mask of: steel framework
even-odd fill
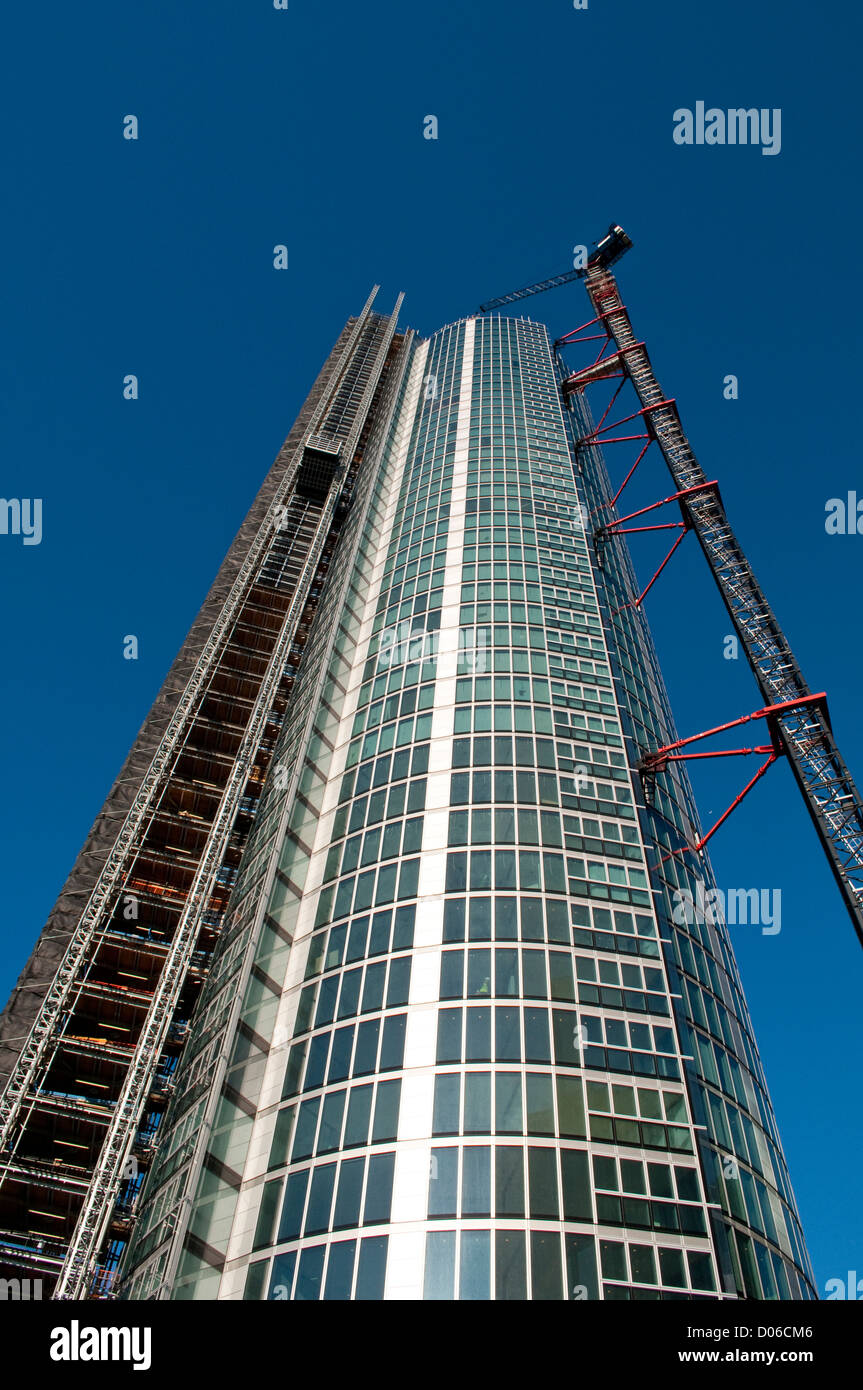
[[[652,443],[659,447],[677,490],[672,499],[679,501],[687,529],[694,530],[763,697],[773,716],[779,746],[788,759],[859,938],[863,945],[863,802],[834,739],[824,695],[813,695],[785,636],[728,521],[717,485],[706,478],[683,429],[675,401],[666,397],[657,380],[644,342],[637,338],[609,266],[599,263],[589,266],[583,276],[595,317],[557,342],[556,347],[598,340],[604,343],[597,357],[585,368],[568,376],[561,385],[565,398],[598,381],[621,377],[621,382],[599,424],[581,443],[606,443],[604,421],[625,382],[633,386],[641,409],[614,423],[618,426],[640,417],[646,429],[627,438],[646,441],[613,501],[617,498]],[[612,534],[619,522],[611,520],[604,529]],[[601,331],[585,338],[584,331],[596,327]]]
[[[48,1261],[58,1272],[54,1298],[82,1298],[90,1291],[94,1264],[110,1223],[128,1159],[155,1091],[156,1075],[169,1038],[177,1032],[178,1006],[194,970],[206,974],[206,950],[201,949],[202,924],[207,924],[210,951],[226,899],[238,820],[249,819],[250,785],[259,775],[308,629],[309,616],[345,506],[340,477],[353,458],[393,340],[401,299],[390,317],[371,314],[377,286],[344,338],[328,382],[306,425],[198,657],[50,985],[0,1101],[0,1181],[43,1182],[49,1176],[83,1199],[68,1239],[54,1251],[20,1257]],[[235,633],[244,630],[241,663],[233,667],[233,704],[225,697],[227,713],[210,718],[212,772],[207,771],[212,817],[192,816],[200,856],[165,854],[164,884],[145,885],[179,907],[165,946],[140,941],[139,949],[160,961],[152,989],[139,989],[135,1001],[145,1014],[132,1046],[118,1047],[93,1036],[86,991],[93,995],[92,964],[105,942],[110,940],[119,894],[130,889],[135,863],[170,785],[177,785],[179,761],[190,752],[189,732],[208,695]],[[73,1094],[58,1101],[80,1119],[91,1116],[104,1132],[89,1168],[73,1168],[56,1157],[43,1164],[18,1157],[29,1125],[59,1104],[48,1078],[61,1048],[71,1045],[115,1069],[100,1090],[109,1094],[104,1103]],[[273,612],[258,629],[254,596],[273,591]],[[322,447],[329,461],[325,488],[318,476]],[[311,477],[311,503],[302,484],[304,467]],[[7,1257],[14,1258],[14,1240],[5,1242]],[[87,1147],[79,1142],[57,1152]]]
[[[621,227],[613,223],[582,269],[576,269],[486,302],[478,312],[492,311],[580,278],[584,280],[595,317],[555,341],[555,349],[600,342],[599,352],[587,366],[566,376],[561,385],[564,401],[601,381],[620,380],[598,424],[579,441],[579,447],[645,441],[608,508],[611,512],[652,443],[659,447],[677,490],[673,495],[625,517],[610,517],[594,531],[600,544],[621,530],[621,523],[674,500],[679,503],[683,521],[630,530],[681,529],[680,536],[632,607],[639,607],[689,529],[694,530],[775,726],[778,749],[786,755],[819,836],[858,937],[863,945],[863,802],[834,739],[824,696],[811,693],[787,640],[728,521],[717,484],[706,479],[681,424],[675,401],[666,397],[654,373],[644,341],[637,338],[610,267],[633,245]],[[610,425],[604,424],[625,384],[633,386],[640,408]],[[644,430],[613,437],[607,432],[639,420]]]

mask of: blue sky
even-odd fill
[[[338,330],[379,280],[383,308],[406,291],[405,322],[426,333],[473,310],[481,300],[569,268],[572,248],[620,221],[636,242],[618,275],[629,310],[709,476],[719,477],[727,510],[814,690],[827,689],[840,748],[863,782],[863,739],[858,718],[863,659],[855,619],[863,536],[825,534],[825,502],[863,485],[852,392],[859,373],[857,260],[860,18],[856,8],[763,0],[694,7],[689,0],[591,0],[585,12],[565,0],[476,0],[468,7],[292,0],[284,13],[267,1],[72,6],[52,0],[8,18],[0,95],[5,147],[2,416],[4,496],[43,499],[43,539],[37,547],[0,535],[6,664],[3,682],[0,993],[7,994],[234,534]],[[857,1081],[860,1069],[859,948],[789,771],[780,764],[711,844],[719,885],[782,890],[782,932],[735,927],[734,941],[820,1287],[860,1265]],[[688,539],[647,602],[681,734],[721,722],[761,704],[745,664],[722,659],[728,623],[694,539]],[[675,109],[714,106],[782,109],[782,153],[771,158],[752,147],[680,147],[671,139]],[[574,284],[524,306],[557,336],[587,318],[584,289]],[[710,824],[743,781],[744,767],[703,769],[696,780],[703,817]],[[669,479],[655,459],[640,499],[667,495]],[[125,374],[139,376],[140,400],[122,400]],[[645,538],[635,552],[646,578],[655,550]],[[123,636],[139,637],[139,661],[122,660]],[[272,269],[274,244],[289,246],[289,270]],[[139,141],[122,139],[123,116],[139,117]],[[739,376],[739,400],[723,400],[723,377]],[[439,140],[423,139],[425,115],[438,116]]]

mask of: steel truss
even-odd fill
[[[182,985],[200,925],[200,917],[211,897],[252,763],[304,609],[338,505],[339,489],[331,487],[300,575],[218,809],[203,856],[186,899],[145,1025],[136,1045],[135,1055],[119,1098],[53,1295],[56,1300],[86,1297],[92,1263],[102,1241],[143,1106]],[[346,455],[353,456],[394,334],[402,300],[400,296],[375,355],[375,361],[348,437]],[[288,488],[279,490],[252,550],[259,559],[282,520],[282,505],[297,476],[296,462],[290,471]],[[343,377],[340,371],[297,451],[298,459],[323,423]],[[341,359],[346,364],[372,309],[373,290]]]
[[[613,507],[652,443],[657,443],[677,489],[672,496],[628,516],[604,521],[597,529],[599,542],[618,533],[621,523],[672,500],[679,503],[683,517],[672,555],[688,530],[694,530],[745,653],[770,716],[775,742],[768,750],[772,755],[750,784],[754,785],[780,751],[786,755],[816,828],[858,936],[863,945],[863,802],[834,740],[824,695],[812,695],[784,634],[729,523],[717,485],[709,481],[697,461],[682,426],[675,401],[665,396],[656,378],[644,342],[637,339],[613,275],[606,265],[594,264],[583,275],[595,317],[555,342],[555,348],[597,341],[603,344],[591,363],[562,381],[564,401],[596,382],[621,379],[598,425],[580,441],[580,447],[616,442],[645,442],[608,508]],[[606,427],[605,422],[625,383],[632,383],[640,409]],[[608,432],[639,419],[644,431],[612,436]],[[670,553],[633,605],[637,608],[671,557]],[[648,760],[664,752],[667,762],[674,754],[659,749]]]
[[[766,707],[696,734],[675,741],[643,755],[638,768],[647,789],[656,774],[665,771],[669,763],[703,759],[767,754],[766,760],[707,833],[703,834],[697,842],[662,856],[659,862],[690,852],[698,854],[754,786],[785,751],[778,724],[778,715],[790,708],[819,704],[826,708],[826,694],[822,692],[803,699]],[[727,749],[682,753],[678,750],[693,743],[761,718],[766,720],[771,741],[767,744]]]
[[[304,448],[316,439],[333,408],[360,339],[371,318],[375,287],[347,337],[335,368],[209,634],[79,921],[0,1099],[0,1154],[8,1163],[27,1116],[40,1101],[40,1085],[50,1062],[51,1048],[63,1031],[81,970],[86,967],[94,945],[107,928],[114,903],[128,877],[137,847],[156,812],[159,798],[237,618],[285,517],[285,504],[293,495]],[[202,917],[213,894],[251,768],[280,683],[339,502],[339,488],[334,485],[325,501],[233,764],[176,927],[144,1023],[130,1060],[66,1255],[53,1296],[62,1299],[87,1297],[92,1263],[99,1250],[122,1179],[122,1174],[196,947]],[[345,441],[348,451],[354,451],[395,331],[401,298],[378,344],[363,395]]]

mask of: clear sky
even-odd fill
[[[481,300],[570,268],[573,249],[620,221],[636,242],[618,272],[626,304],[709,476],[719,478],[728,512],[814,690],[827,689],[840,748],[863,783],[858,614],[863,535],[826,535],[825,502],[863,487],[853,390],[859,378],[859,9],[836,1],[730,0],[718,7],[678,0],[593,0],[581,11],[568,0],[484,0],[428,7],[399,0],[291,0],[286,12],[267,1],[73,5],[47,0],[7,15],[0,95],[4,150],[2,439],[4,496],[43,499],[42,543],[0,534],[3,619],[0,995],[11,987],[252,498],[342,324],[380,281],[382,308],[406,291],[405,322],[425,333],[472,311]],[[781,889],[781,932],[731,929],[819,1284],[863,1266],[859,1209],[860,950],[789,770],[778,765],[714,839],[712,855],[721,887]],[[681,734],[722,722],[761,704],[745,663],[722,658],[728,623],[694,539],[688,538],[647,602]],[[708,107],[781,109],[781,149],[675,144],[673,113]],[[584,289],[576,284],[525,304],[557,336],[588,317]],[[705,823],[721,813],[749,769],[703,768],[696,783]],[[668,495],[668,477],[657,458],[639,501]],[[639,540],[635,559],[646,579],[663,541]],[[140,399],[123,400],[123,378],[138,375]],[[289,269],[273,269],[273,246],[289,246]],[[139,140],[123,139],[123,116],[138,116]],[[139,637],[139,660],[123,660],[125,635]],[[739,377],[739,400],[723,399],[724,377]],[[439,139],[423,138],[425,116],[438,116]]]

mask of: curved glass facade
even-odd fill
[[[223,1088],[194,1177],[192,1219],[180,1254],[148,1275],[147,1250],[165,1236],[162,1212],[152,1194],[125,1275],[129,1297],[287,1299],[666,1299],[813,1297],[811,1271],[725,924],[675,924],[674,890],[696,885],[677,858],[657,878],[653,845],[676,849],[698,824],[685,774],[663,773],[649,807],[634,769],[641,749],[674,737],[667,699],[643,616],[631,609],[611,618],[633,583],[622,544],[597,567],[582,516],[611,494],[598,451],[574,451],[587,419],[561,410],[557,368],[544,326],[524,320],[480,317],[449,326],[424,343],[407,338],[358,479],[358,501],[340,548],[275,760],[291,771],[282,786],[270,779],[239,876],[233,921],[260,908],[257,936],[235,935],[249,963],[242,1018],[222,1048],[232,1089]],[[166,1190],[169,1142],[150,1193]]]

